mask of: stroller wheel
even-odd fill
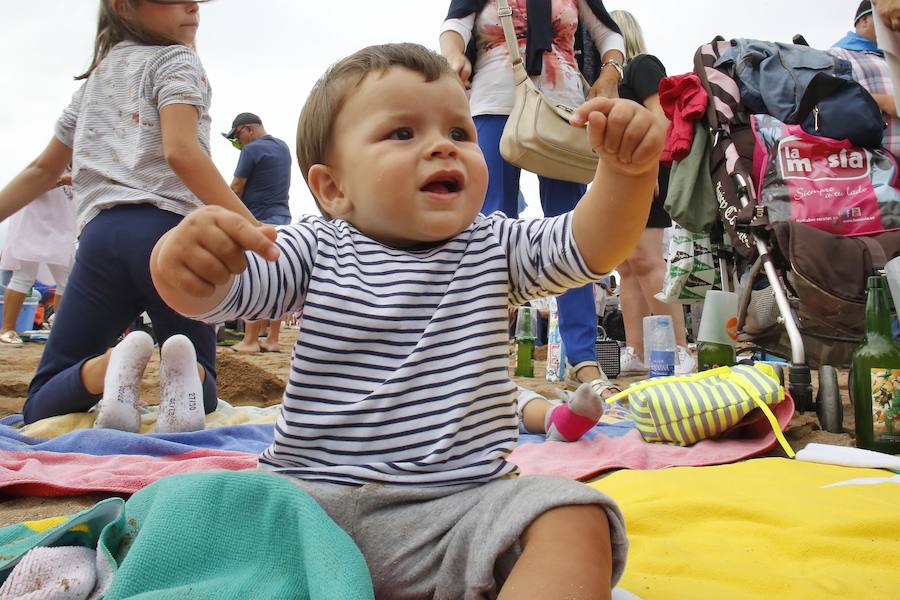
[[[837,370],[830,365],[822,365],[818,372],[818,390],[816,398],[816,410],[819,422],[822,428],[831,433],[842,433],[843,412]]]

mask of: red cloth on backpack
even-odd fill
[[[666,77],[661,81],[659,87],[659,100],[662,108],[670,123],[667,133],[666,142],[661,159],[663,163],[669,165],[675,160],[682,160],[689,154],[693,141],[693,123],[704,115],[707,106],[708,96],[696,73]]]

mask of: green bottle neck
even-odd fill
[[[887,295],[887,290],[883,287],[869,287],[865,315],[866,337],[881,336],[890,339],[892,338],[890,318],[890,312]]]

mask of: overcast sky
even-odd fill
[[[227,131],[235,114],[246,110],[260,115],[269,133],[286,141],[294,153],[296,125],[301,106],[312,85],[330,63],[364,46],[377,43],[411,41],[437,49],[438,30],[450,0],[343,0],[310,3],[304,0],[218,0],[202,5],[198,49],[212,85],[213,160],[229,183],[239,154],[217,132]],[[86,69],[90,61],[96,27],[97,0],[27,0],[6,8],[0,46],[0,135],[0,186],[4,185],[45,147],[52,135],[53,125],[77,86],[72,77]],[[630,10],[642,24],[650,52],[660,57],[671,75],[690,71],[695,48],[717,35],[787,41],[802,32],[813,47],[828,47],[850,29],[857,0],[794,0],[790,2],[759,0],[608,0],[606,8]],[[295,161],[292,176],[291,205],[294,216],[316,210]],[[525,214],[540,214],[535,181],[522,182],[530,208]]]

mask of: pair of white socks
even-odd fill
[[[160,403],[156,431],[160,433],[183,432],[202,430],[205,426],[205,418],[202,385],[197,368],[196,353],[190,340],[183,335],[175,335],[164,341],[161,350],[160,375]],[[136,331],[131,333],[112,350],[105,375],[103,396],[98,406],[99,412],[94,424],[94,428],[108,428],[131,432],[139,432],[141,420],[138,405],[142,376],[153,351],[153,340],[146,332]]]

